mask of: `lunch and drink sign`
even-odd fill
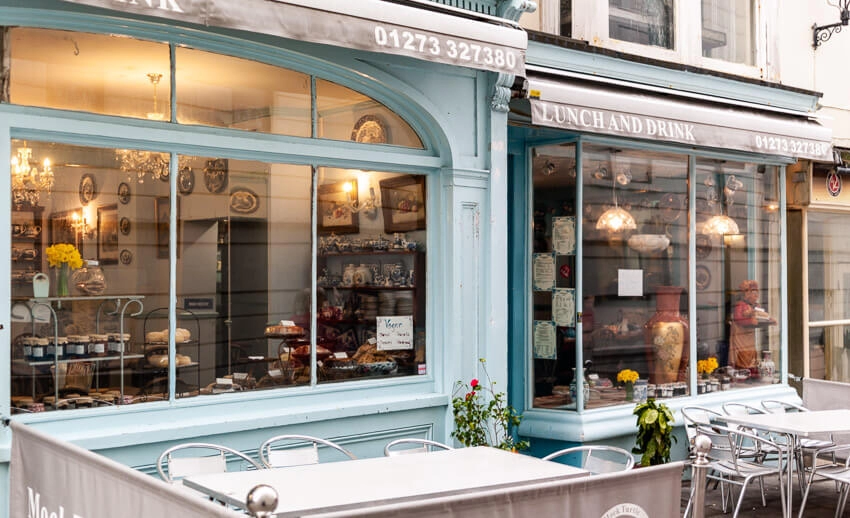
[[[456,20],[452,23],[476,24],[486,26],[475,33],[489,36],[469,37],[470,31],[456,28],[443,31],[439,23],[433,23],[430,30],[423,27],[421,21],[434,13],[411,7],[374,3],[358,17],[359,11],[351,9],[345,12],[334,6],[312,0],[63,0],[68,2],[112,9],[210,26],[242,30],[305,41],[376,52],[401,55],[435,62],[515,75],[524,75],[527,35],[519,29],[479,21]],[[373,19],[379,18],[388,12],[398,13],[383,20]],[[447,14],[441,14],[447,21],[455,18]]]

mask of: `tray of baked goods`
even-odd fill
[[[169,346],[166,344],[147,344],[145,347],[145,367],[152,368],[167,368],[169,365]],[[175,359],[177,368],[183,367],[194,366],[198,364],[188,355],[177,353]]]
[[[280,323],[267,325],[264,332],[265,336],[269,338],[297,338],[303,336],[305,332],[304,328],[296,325],[293,321],[289,321],[281,320]]]
[[[147,332],[145,335],[145,340],[146,346],[153,345],[159,345],[168,344],[168,329],[164,329],[160,331]],[[192,343],[193,339],[190,330],[183,328],[175,328],[175,343],[182,344]]]

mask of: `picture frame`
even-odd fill
[[[156,239],[157,257],[163,259],[169,259],[170,209],[170,202],[167,196],[155,197],[155,217]],[[181,242],[179,221],[180,217],[180,196],[177,199],[177,218],[178,222],[177,233],[177,257],[180,258],[180,242]]]
[[[125,205],[129,203],[131,198],[131,190],[129,184],[125,182],[120,182],[117,193],[120,203]]]
[[[321,185],[318,189],[318,209],[317,213],[318,221],[317,229],[319,234],[334,234],[359,233],[359,215],[349,209],[352,204],[356,205],[358,200],[357,180],[350,181]],[[348,184],[348,191],[345,190]]]
[[[84,247],[74,223],[82,218],[82,209],[76,209],[57,212],[52,213],[49,218],[49,241],[48,246],[60,243],[66,243],[75,245],[83,258],[84,256]]]
[[[381,193],[385,233],[407,232],[408,231],[426,229],[426,177],[422,175],[405,175],[379,181]]]
[[[117,264],[119,257],[119,233],[118,206],[114,204],[112,205],[97,207],[97,257],[100,265]]]

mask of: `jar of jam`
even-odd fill
[[[85,336],[79,335],[68,335],[67,339],[69,344],[65,346],[65,355],[69,358],[84,358],[88,355],[88,351],[86,348],[86,344],[81,341],[81,338],[85,338]]]
[[[89,356],[100,357],[107,355],[108,334],[92,334],[88,336],[88,352]]]
[[[130,338],[130,334],[126,333],[123,334],[119,333],[110,333],[108,336],[108,349],[110,353],[114,352],[119,354],[123,352],[126,353],[128,349],[128,346]]]
[[[34,337],[25,337],[21,339],[21,344],[22,346],[24,359],[27,361],[33,361],[32,345],[38,339]]]
[[[42,361],[47,359],[47,352],[48,338],[32,338],[32,361]]]
[[[64,353],[65,345],[67,342],[67,337],[64,344],[59,338],[53,338],[51,339],[43,339],[49,343],[47,343],[46,352],[46,358],[49,360],[53,360],[55,359],[60,360],[64,359]]]

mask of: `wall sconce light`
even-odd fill
[[[850,0],[836,0],[836,3],[829,1],[827,3],[839,9],[840,21],[835,23],[822,26],[813,25],[813,47],[816,49],[824,42],[829,40],[834,33],[841,32],[843,26],[847,26],[850,21]]]
[[[369,196],[366,200],[362,202],[352,199],[351,193],[357,191],[357,180],[345,181],[342,188],[346,195],[346,207],[353,213],[359,213],[371,219],[377,218],[377,208],[378,204],[376,198],[374,187],[370,185],[369,190]]]
[[[79,212],[74,212],[72,216],[72,227],[78,235],[80,239],[89,239],[93,237],[94,232],[94,228],[90,228],[87,223],[87,219],[82,210]]]

